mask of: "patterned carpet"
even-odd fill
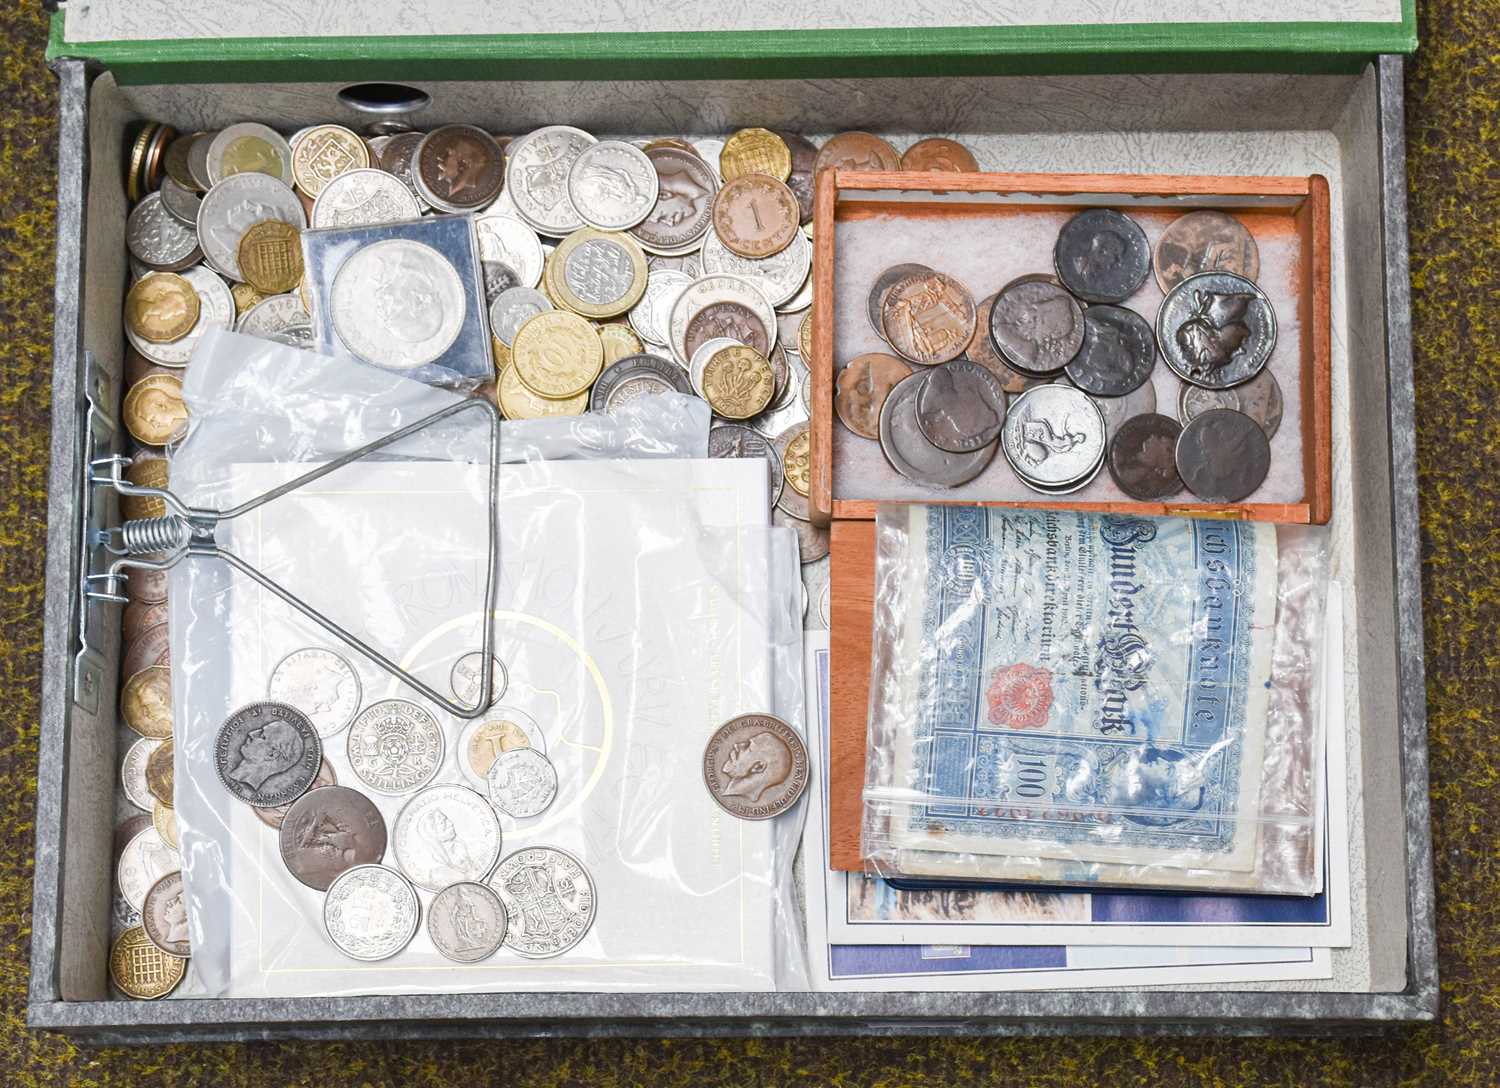
[[[215,1046],[96,1050],[27,1031],[23,1017],[27,983],[48,430],[54,199],[54,83],[41,61],[46,34],[40,3],[14,2],[0,19],[0,443],[0,677],[9,699],[0,706],[0,833],[11,848],[0,860],[0,1082],[15,1088],[37,1085],[119,1086],[432,1085],[453,1083],[705,1085],[804,1084],[943,1086],[964,1083],[1062,1085],[1493,1085],[1500,1082],[1500,807],[1500,757],[1493,746],[1500,689],[1500,468],[1500,408],[1500,287],[1495,274],[1500,200],[1500,4],[1493,0],[1439,0],[1418,5],[1424,44],[1408,77],[1408,130],[1428,680],[1443,1001],[1440,1023],[1375,1039],[1179,1041],[1083,1040],[1014,1041],[928,1040],[457,1043]]]

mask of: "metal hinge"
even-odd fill
[[[100,474],[99,467],[116,459],[118,428],[112,406],[117,402],[111,376],[97,364],[92,352],[85,352],[82,378],[86,407],[82,437],[81,540],[79,571],[79,644],[72,672],[71,700],[92,716],[99,713],[106,664],[104,645],[106,628],[113,615],[106,603],[119,599],[98,588],[111,559],[107,543],[118,520],[118,506],[113,489]]]

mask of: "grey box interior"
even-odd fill
[[[869,128],[903,147],[922,135],[953,135],[974,149],[983,170],[1326,175],[1332,193],[1335,513],[1330,525],[1335,574],[1345,582],[1354,946],[1335,951],[1332,980],[1124,991],[831,994],[519,994],[272,1000],[109,1001],[107,975],[117,730],[118,614],[109,614],[93,692],[72,692],[79,615],[84,351],[91,352],[107,377],[104,399],[117,404],[124,348],[120,316],[127,276],[122,168],[127,126],[140,119],[163,120],[186,132],[254,118],[288,130],[322,120],[361,126],[371,120],[338,101],[339,85],[124,85],[73,60],[58,63],[62,87],[54,418],[30,1021],[103,1041],[320,1036],[526,1034],[977,1033],[1328,1030],[1434,1016],[1436,995],[1412,419],[1400,59],[1384,58],[1355,75],[1132,75],[686,82],[425,83],[432,105],[411,120],[422,128],[463,119],[506,134],[564,121],[600,135],[717,135],[751,123],[825,136],[845,128]]]

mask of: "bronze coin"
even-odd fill
[[[132,347],[127,345],[126,349],[124,371],[126,389],[154,374],[171,375],[175,373],[171,368],[163,367],[152,362]]]
[[[1187,488],[1201,500],[1211,503],[1238,503],[1250,497],[1266,479],[1271,461],[1270,443],[1259,423],[1245,414],[1229,409],[1212,409],[1194,418],[1184,427],[1176,445],[1177,470]]]
[[[169,482],[169,471],[167,458],[156,456],[137,456],[124,473],[124,478],[133,485],[161,489],[167,489]],[[156,497],[119,495],[120,515],[127,520],[163,517],[166,513],[165,500]]]
[[[254,807],[252,810],[261,821],[273,829],[279,829],[295,801],[285,805],[268,808]],[[336,775],[332,766],[325,757],[322,761],[316,776],[309,787],[309,791],[329,786],[337,785]]]
[[[170,656],[167,622],[144,629],[136,640],[127,646],[122,661],[122,675],[133,676],[149,667],[169,664]]]
[[[801,222],[805,224],[812,219],[814,207],[816,164],[818,152],[818,147],[802,135],[778,130],[777,134],[787,146],[791,154],[791,171],[786,183],[798,200]]]
[[[778,253],[792,242],[800,228],[800,210],[796,197],[782,181],[764,174],[748,174],[726,183],[714,197],[712,214],[714,231],[731,252],[748,259],[761,259]]]
[[[977,309],[970,293],[957,280],[940,272],[924,271],[904,277],[891,288],[882,304],[881,322],[889,343],[904,359],[926,365],[944,362],[959,356],[972,339],[977,322]]]
[[[113,838],[114,854],[117,858],[131,840],[142,831],[154,825],[151,815],[141,814],[129,816],[116,827]]]
[[[304,885],[325,892],[339,875],[355,866],[379,863],[383,858],[387,844],[387,828],[379,810],[364,794],[347,787],[332,785],[307,791],[289,806],[279,831],[279,845],[282,858],[292,876]]]
[[[148,790],[156,800],[169,807],[174,807],[174,745],[170,735],[148,757],[145,774]]]
[[[867,132],[859,131],[849,131],[833,136],[819,152],[815,164],[815,172],[819,173],[828,168],[853,171],[895,171],[901,168],[901,157],[888,142]]]
[[[931,137],[918,141],[906,150],[901,157],[901,170],[927,172],[977,172],[979,168],[977,161],[970,150],[957,141],[938,137]]]
[[[789,725],[773,715],[749,713],[730,720],[714,732],[705,749],[703,768],[706,785],[715,802],[738,819],[757,820],[772,818],[791,808],[803,793],[809,777],[807,749],[800,735]]]
[[[1059,285],[1042,279],[1025,279],[1012,282],[1002,289],[991,309],[989,327],[991,339],[1009,365],[1031,376],[1051,375],[1063,369],[1083,345],[1085,333],[1083,310],[1075,299]]]
[[[141,909],[142,926],[147,936],[156,947],[171,956],[185,958],[190,956],[189,924],[185,890],[181,870],[162,877],[147,893]]]
[[[130,600],[151,604],[163,602],[167,599],[168,574],[166,570],[130,568],[127,570],[126,595]]]
[[[913,373],[910,366],[894,356],[882,353],[867,353],[855,357],[839,371],[836,379],[835,408],[839,418],[849,430],[862,437],[878,442],[880,413],[891,388]]]
[[[1119,427],[1110,439],[1107,467],[1117,486],[1130,497],[1139,501],[1156,501],[1178,494],[1184,487],[1176,465],[1176,445],[1182,429],[1175,419],[1154,412],[1132,417]]]
[[[1187,277],[1201,272],[1218,271],[1231,272],[1253,281],[1258,278],[1259,266],[1258,247],[1252,235],[1240,220],[1223,212],[1202,210],[1188,213],[1171,222],[1156,243],[1153,262],[1156,279],[1162,291],[1166,293]]]
[[[135,642],[144,631],[159,624],[165,624],[167,620],[167,603],[163,601],[153,604],[133,601],[125,607],[122,617],[122,642],[127,645]]]
[[[440,209],[456,212],[475,210],[491,203],[499,194],[504,182],[504,154],[491,136],[480,128],[454,123],[429,132],[417,150],[413,175],[420,192]]]
[[[1046,379],[1026,375],[1012,368],[996,348],[990,333],[990,316],[998,294],[987,297],[978,304],[975,332],[964,353],[965,357],[989,369],[1000,381],[1007,394],[1016,395],[1035,385],[1044,383]]]
[[[691,318],[686,326],[685,343],[687,355],[690,360],[696,350],[709,340],[717,338],[729,338],[747,346],[764,355],[768,350],[766,330],[759,317],[748,306],[728,300],[708,304]]]

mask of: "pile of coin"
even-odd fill
[[[1272,438],[1281,419],[1281,392],[1267,365],[1276,342],[1276,317],[1269,299],[1257,284],[1259,253],[1250,231],[1232,215],[1210,210],[1193,211],[1170,222],[1153,249],[1138,222],[1113,208],[1090,208],[1067,219],[1055,241],[1052,272],[1021,275],[979,302],[959,279],[922,264],[896,264],[877,277],[867,299],[870,324],[892,350],[847,358],[836,375],[835,410],[842,424],[855,435],[878,442],[895,472],[929,487],[956,487],[978,478],[1000,450],[1017,478],[1040,495],[1064,495],[1086,487],[1105,466],[1121,491],[1139,501],[1157,501],[1186,490],[1206,502],[1238,502],[1250,496],[1269,474]],[[1157,413],[1153,371],[1160,357],[1182,383],[1177,419]],[[1164,297],[1153,322],[1124,304],[1144,283],[1153,270]]]

